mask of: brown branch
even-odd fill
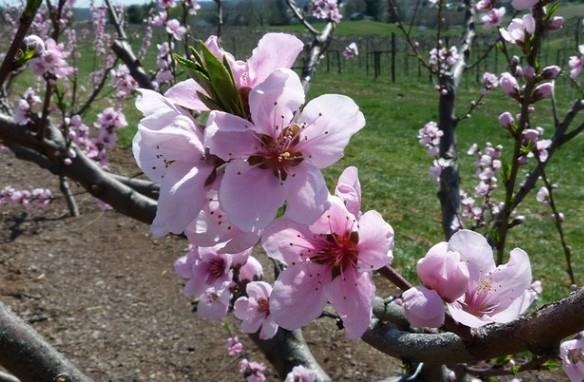
[[[65,200],[71,217],[76,217],[80,216],[79,209],[72,193],[68,184],[67,179],[63,176],[59,176],[59,182],[60,190]]]
[[[363,336],[363,340],[377,349],[391,356],[415,361],[448,364],[452,363],[473,362],[528,350],[536,354],[546,354],[557,349],[562,339],[584,329],[584,289],[580,289],[569,296],[557,302],[547,305],[530,315],[507,324],[492,324],[476,330],[470,338],[463,338],[453,333],[428,334],[424,333],[410,333],[397,329],[393,326],[374,321],[371,327]],[[561,325],[553,324],[559,322],[563,323]]]
[[[295,0],[286,0],[286,2],[289,8],[290,8],[294,15],[304,26],[311,34],[315,36],[320,34],[320,32],[309,23],[306,19],[303,13],[299,7],[297,5]]]
[[[111,48],[119,59],[124,62],[124,63],[128,68],[132,77],[134,78],[141,88],[153,90],[155,89],[151,79],[146,72],[139,61],[134,54],[131,47],[126,40],[116,40],[112,43]]]
[[[26,6],[20,18],[18,28],[16,33],[0,67],[0,89],[2,89],[5,81],[9,76],[10,72],[14,69],[13,64],[24,39],[42,2],[42,0],[26,0]]]
[[[311,79],[321,58],[325,52],[332,39],[335,26],[335,22],[329,21],[319,35],[315,35],[309,46],[308,53],[308,58],[303,67],[301,79],[305,93],[307,93],[309,89]]]
[[[74,366],[40,336],[34,329],[15,314],[5,305],[0,302],[0,364],[22,381],[53,381],[86,382],[92,381]]]

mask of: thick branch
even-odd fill
[[[302,72],[302,85],[306,93],[308,91],[312,77],[321,57],[325,52],[332,38],[335,24],[334,22],[328,22],[322,32],[314,37],[309,47],[308,54],[308,58],[304,65]]]
[[[124,63],[128,68],[132,77],[136,80],[141,88],[154,90],[154,86],[150,78],[145,71],[140,62],[136,57],[127,41],[119,40],[115,40],[112,44],[111,48],[119,59],[124,62]]]
[[[372,326],[363,336],[363,340],[379,350],[391,356],[416,361],[448,364],[449,363],[473,362],[528,350],[537,353],[547,353],[551,350],[556,349],[562,339],[584,329],[584,289],[581,289],[560,301],[548,305],[528,316],[508,324],[492,325],[479,329],[468,339],[464,339],[453,333],[430,334],[410,333],[398,329],[375,320]],[[560,325],[553,324],[559,322],[563,323]]]
[[[266,356],[283,380],[293,367],[298,365],[302,365],[312,370],[316,375],[318,382],[330,382],[331,378],[325,372],[314,358],[307,345],[300,330],[290,331],[280,328],[275,337],[269,340],[260,340],[257,335],[249,335],[258,347]]]
[[[53,381],[82,382],[91,380],[75,367],[50,345],[29,325],[17,316],[5,305],[0,302],[0,364],[22,381]]]

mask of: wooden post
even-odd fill
[[[396,36],[394,32],[392,32],[391,39],[391,79],[392,83],[395,83],[396,75],[395,71],[396,61]]]

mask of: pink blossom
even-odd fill
[[[507,29],[500,28],[501,36],[507,41],[511,43],[519,45],[523,44],[526,39],[529,35],[533,35],[535,31],[535,20],[531,14],[525,14],[521,19],[517,18],[512,19]]]
[[[172,8],[176,7],[176,3],[175,0],[158,0],[158,4],[163,8]]]
[[[251,122],[242,118],[219,111],[211,111],[205,132],[206,142],[210,152],[227,162],[219,190],[219,201],[231,222],[243,231],[256,232],[265,227],[275,218],[277,210],[286,202],[285,217],[310,225],[327,207],[328,191],[320,170],[333,164],[343,156],[343,151],[351,136],[364,126],[365,120],[355,103],[348,97],[337,95],[323,95],[311,101],[301,109],[304,99],[304,92],[297,74],[287,69],[278,69],[250,93]]]
[[[159,27],[164,26],[168,18],[167,12],[166,11],[162,11],[152,17],[149,21],[150,25]]]
[[[237,318],[242,320],[241,329],[244,333],[256,333],[259,329],[259,337],[264,340],[272,338],[277,332],[278,326],[271,317],[270,312],[270,295],[272,292],[272,286],[266,282],[260,281],[254,281],[247,284],[246,289],[247,297],[242,297],[238,298],[234,305],[234,314]]]
[[[582,382],[584,379],[584,332],[581,332],[576,339],[574,339],[562,342],[560,346],[560,357],[562,361],[563,369],[569,378],[571,382]]]
[[[477,2],[475,7],[477,11],[485,11],[489,10],[494,6],[495,0],[481,0]]]
[[[539,140],[536,144],[536,149],[538,154],[539,160],[539,161],[544,162],[546,162],[549,156],[549,151],[548,151],[552,144],[552,141],[548,139],[544,140]]]
[[[317,382],[316,377],[313,372],[309,369],[301,365],[296,366],[288,373],[284,382]]]
[[[220,254],[213,248],[195,247],[191,247],[188,254],[177,259],[174,265],[175,271],[181,277],[187,281],[183,291],[186,296],[196,298],[203,294],[207,288],[219,288],[225,283],[231,282],[232,278],[232,271],[230,270],[232,261],[232,256],[227,254]]]
[[[360,209],[361,205],[361,187],[358,175],[358,170],[355,166],[350,166],[343,171],[339,177],[335,190],[335,194],[344,204],[348,211],[356,217],[360,217],[361,213]]]
[[[495,88],[499,85],[499,81],[498,77],[494,74],[493,73],[485,72],[482,77],[482,82],[483,88],[487,91],[489,91]]]
[[[260,280],[263,276],[263,268],[260,262],[253,256],[249,256],[246,262],[239,269],[238,278],[240,282],[245,282],[256,281]]]
[[[452,303],[447,304],[449,312],[455,320],[469,327],[480,327],[491,322],[506,323],[518,318],[527,308],[524,299],[530,288],[532,281],[530,261],[526,253],[518,247],[512,250],[509,262],[497,267],[494,262],[492,250],[485,238],[479,234],[466,230],[462,230],[455,233],[448,242],[449,248],[453,251],[460,253],[462,261],[467,263],[470,279],[467,289],[464,295]]]
[[[579,75],[584,67],[584,45],[580,45],[579,50],[581,55],[579,56],[572,56],[569,58],[570,76],[572,79],[576,79]]]
[[[510,3],[515,9],[520,10],[527,10],[533,8],[533,6],[539,2],[539,0],[514,0]]]
[[[419,143],[426,147],[428,155],[432,157],[437,157],[439,153],[439,148],[440,140],[444,133],[439,128],[437,123],[433,121],[429,121],[423,128],[419,130],[418,135]]]
[[[436,291],[420,286],[410,288],[402,294],[404,312],[411,325],[415,327],[428,327],[437,328],[443,325],[445,317],[444,303]]]
[[[153,91],[141,89],[141,95],[136,102],[136,106],[144,115],[138,126],[138,131],[133,140],[133,153],[138,165],[151,180],[160,184],[160,194],[157,212],[151,230],[158,237],[170,232],[180,234],[197,216],[204,206],[205,200],[205,183],[215,167],[206,160],[201,131],[191,116],[181,111],[168,99]]]
[[[243,251],[250,248],[258,242],[262,231],[254,232],[244,232],[232,224],[227,215],[221,207],[218,198],[218,191],[214,188],[207,190],[205,201],[202,209],[191,223],[185,228],[185,233],[188,238],[190,243],[199,246],[215,246],[223,253],[235,253]]]
[[[253,361],[249,361],[246,359],[241,359],[239,367],[240,372],[246,380],[246,382],[263,382],[267,381],[267,380],[264,374],[266,370],[265,364],[259,362]]]
[[[228,353],[231,356],[235,356],[243,352],[243,346],[242,344],[236,336],[232,336],[227,338],[226,347],[227,347]]]
[[[45,44],[44,42],[39,36],[35,35],[27,35],[23,40],[23,44],[28,48],[34,50],[36,54],[42,54],[45,50]]]
[[[432,247],[425,256],[425,257],[419,260],[416,267],[418,276],[424,286],[435,291],[445,300],[451,302],[462,296],[465,292],[469,281],[469,273],[466,264],[462,261],[460,253],[451,250],[446,242],[442,242]]]
[[[197,314],[202,318],[209,320],[219,320],[225,317],[227,314],[231,297],[231,293],[229,289],[230,283],[226,282],[217,287],[208,287],[199,298],[197,306]]]
[[[321,19],[330,20],[337,23],[341,21],[342,15],[339,9],[337,0],[311,0],[311,4],[312,14],[314,18]]]
[[[45,48],[39,56],[29,61],[29,63],[36,75],[41,76],[41,75],[50,74],[59,79],[65,78],[73,73],[74,69],[68,65],[65,59],[69,56],[69,52],[65,51],[64,45],[62,43],[58,44],[52,39],[48,38],[45,42]]]
[[[173,38],[179,41],[181,41],[187,31],[186,27],[182,26],[178,20],[176,19],[172,19],[167,21],[165,25],[167,33],[172,34]]]
[[[500,84],[503,91],[506,94],[514,97],[518,95],[520,90],[519,85],[516,78],[512,74],[508,72],[503,72],[500,77]]]
[[[487,13],[482,16],[481,19],[484,29],[489,30],[500,25],[503,19],[506,12],[505,6],[500,8],[491,10]]]
[[[502,127],[507,128],[511,127],[515,122],[515,120],[513,116],[510,112],[503,112],[498,118],[499,123]]]
[[[328,300],[336,309],[344,323],[347,336],[353,339],[359,338],[367,328],[370,321],[374,288],[371,278],[371,272],[388,264],[392,261],[393,230],[376,211],[368,211],[358,218],[347,210],[342,200],[335,196],[331,196],[331,206],[315,223],[307,227],[286,219],[277,220],[264,233],[263,246],[269,256],[288,265],[278,278],[271,296],[270,311],[274,321],[284,328],[292,330],[307,324],[320,315],[325,304]]]
[[[532,98],[534,102],[542,99],[551,97],[553,95],[554,91],[555,84],[554,81],[550,81],[552,82],[546,82],[538,85],[535,89]]]

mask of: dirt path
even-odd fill
[[[77,196],[82,214],[80,218],[67,218],[64,202],[58,198],[47,211],[1,206],[0,211],[0,299],[24,318],[79,367],[97,381],[240,381],[237,365],[227,354],[224,347],[227,335],[221,324],[205,322],[191,312],[190,303],[180,292],[180,281],[172,271],[172,263],[184,250],[185,242],[174,238],[152,241],[147,226],[110,211],[99,210],[95,201],[85,193]],[[335,381],[376,381],[391,375],[400,364],[363,344],[347,342],[332,322],[321,320],[307,328],[305,335],[316,356]],[[18,188],[49,187],[59,197],[56,178],[33,165],[18,160],[3,151],[0,155],[0,188],[8,184]],[[118,153],[130,173],[130,159]],[[278,380],[272,370],[268,380]],[[260,354],[252,352],[254,358],[264,360]],[[245,337],[248,350],[254,348]]]

